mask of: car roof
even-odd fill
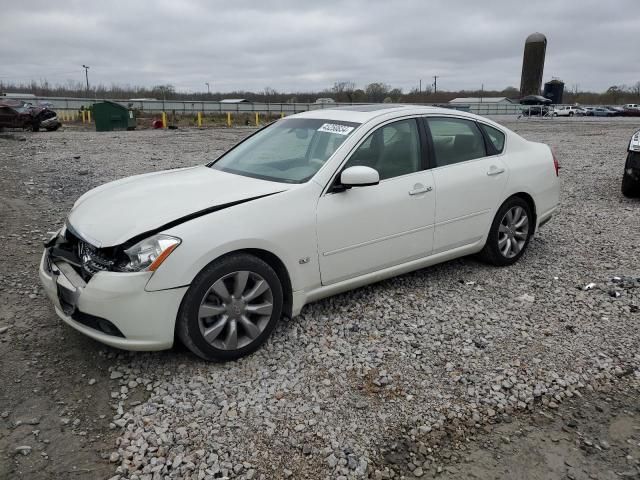
[[[414,114],[418,115],[423,114],[437,114],[454,115],[474,119],[486,119],[470,113],[454,109],[428,106],[395,104],[362,104],[360,105],[354,105],[316,109],[297,114],[296,117],[312,118],[361,123],[367,122],[377,117],[393,113],[410,115]]]

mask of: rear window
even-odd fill
[[[483,137],[475,122],[466,119],[437,117],[427,117],[427,123],[432,137],[436,166],[441,167],[484,157],[486,156],[485,146]]]
[[[504,146],[505,140],[505,136],[502,132],[497,129],[481,123],[481,127],[495,149],[496,153],[502,153]]]

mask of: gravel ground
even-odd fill
[[[75,199],[90,187],[131,174],[202,163],[249,133],[250,129],[145,131],[100,134],[72,130],[0,137],[0,240],[10,246],[0,265],[0,478],[52,478],[64,474],[85,478],[151,479],[163,478],[428,478],[439,475],[451,478],[511,478],[481,455],[507,455],[484,448],[509,435],[509,448],[529,449],[533,437],[553,431],[571,408],[590,413],[589,405],[611,405],[612,415],[623,415],[631,429],[615,440],[637,446],[640,441],[640,311],[640,202],[620,196],[620,182],[627,141],[637,126],[633,119],[503,121],[526,138],[554,145],[563,170],[562,212],[541,230],[518,265],[499,270],[466,257],[311,304],[295,319],[281,323],[270,341],[253,356],[228,364],[206,364],[180,348],[160,353],[127,353],[101,346],[61,324],[37,286],[37,265],[45,232],[57,228]],[[543,461],[525,469],[535,478],[610,478],[600,472],[639,476],[638,448],[607,449],[596,440],[597,447],[614,453],[593,458],[570,471],[550,470]],[[582,435],[573,449],[552,441],[538,447],[561,457],[593,441]],[[592,415],[579,427],[601,432],[614,417]],[[512,456],[514,464],[526,466],[524,459]],[[550,420],[545,425],[535,421],[541,414]]]

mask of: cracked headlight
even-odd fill
[[[125,250],[125,254],[129,257],[129,261],[122,270],[131,272],[146,271],[155,271],[182,241],[178,238],[162,234],[157,234],[143,240]]]

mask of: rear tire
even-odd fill
[[[184,297],[178,314],[176,330],[179,338],[193,353],[208,361],[224,361],[233,360],[247,355],[259,348],[270,336],[281,316],[283,303],[283,289],[276,272],[263,260],[248,254],[232,254],[213,262],[197,275]]]
[[[498,211],[492,223],[486,243],[479,255],[480,259],[495,266],[506,266],[514,264],[524,253],[530,241],[534,228],[534,219],[528,203],[519,197],[510,197],[503,204]]]

